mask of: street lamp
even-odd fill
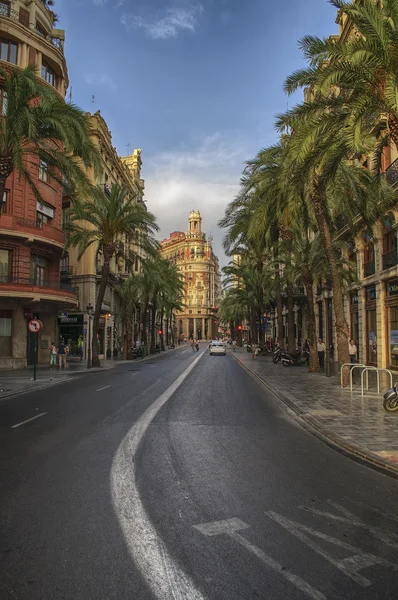
[[[87,362],[87,369],[90,369],[92,365],[91,364],[91,320],[93,308],[93,307],[90,302],[86,308],[88,316],[88,341]]]
[[[330,291],[330,287],[326,283],[322,285],[322,296],[325,302],[325,344],[326,348],[325,359],[325,377],[331,377],[331,370],[330,351],[329,328],[329,305]]]

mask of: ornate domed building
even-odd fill
[[[221,281],[218,258],[213,252],[211,239],[207,239],[206,234],[202,232],[202,218],[199,211],[191,211],[188,220],[188,229],[186,233],[178,231],[171,233],[169,237],[161,242],[162,255],[176,265],[184,284],[183,310],[176,315],[177,332],[179,339],[212,339],[218,335],[218,322],[217,313],[219,300],[221,296]]]

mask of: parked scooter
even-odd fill
[[[276,364],[281,360],[282,353],[282,349],[278,346],[275,350],[273,354],[273,363]]]
[[[293,366],[298,366],[306,364],[308,365],[309,361],[309,352],[305,350],[300,353],[300,349],[296,354],[286,352],[282,352],[281,357],[281,361],[284,367]]]
[[[131,353],[132,360],[133,359],[137,359],[139,355],[139,351],[138,348],[134,347],[133,346]]]
[[[385,393],[383,397],[384,398],[383,405],[384,409],[388,412],[398,412],[398,389],[397,391],[398,381],[394,387],[388,390]]]

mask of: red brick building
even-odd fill
[[[62,229],[62,190],[47,170],[46,165],[32,159],[29,164],[32,178],[41,192],[43,203],[38,203],[26,180],[15,173],[7,179],[6,192],[2,200],[2,209],[0,217],[0,369],[22,367],[32,362],[33,347],[31,335],[27,330],[27,322],[33,315],[42,321],[44,327],[38,336],[39,362],[47,362],[49,358],[49,347],[52,341],[57,342],[57,313],[78,306],[77,297],[72,287],[60,283],[60,262],[65,242],[65,235]],[[64,31],[54,29],[54,13],[48,9],[45,0],[0,0],[0,69],[23,68],[30,63],[36,64],[38,72],[47,84],[53,86],[63,98],[68,85],[67,67],[63,51]],[[3,97],[0,89],[0,102]]]

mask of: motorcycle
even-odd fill
[[[273,354],[273,363],[276,364],[281,360],[282,353],[282,349],[279,347],[277,348],[276,348]]]
[[[394,387],[386,391],[383,396],[384,400],[383,401],[383,405],[384,409],[388,412],[398,412],[398,389],[397,391],[398,381]]]
[[[296,354],[292,354],[287,352],[281,352],[281,360],[284,367],[293,366],[308,365],[309,361],[309,352],[305,350],[301,352],[299,350]]]

